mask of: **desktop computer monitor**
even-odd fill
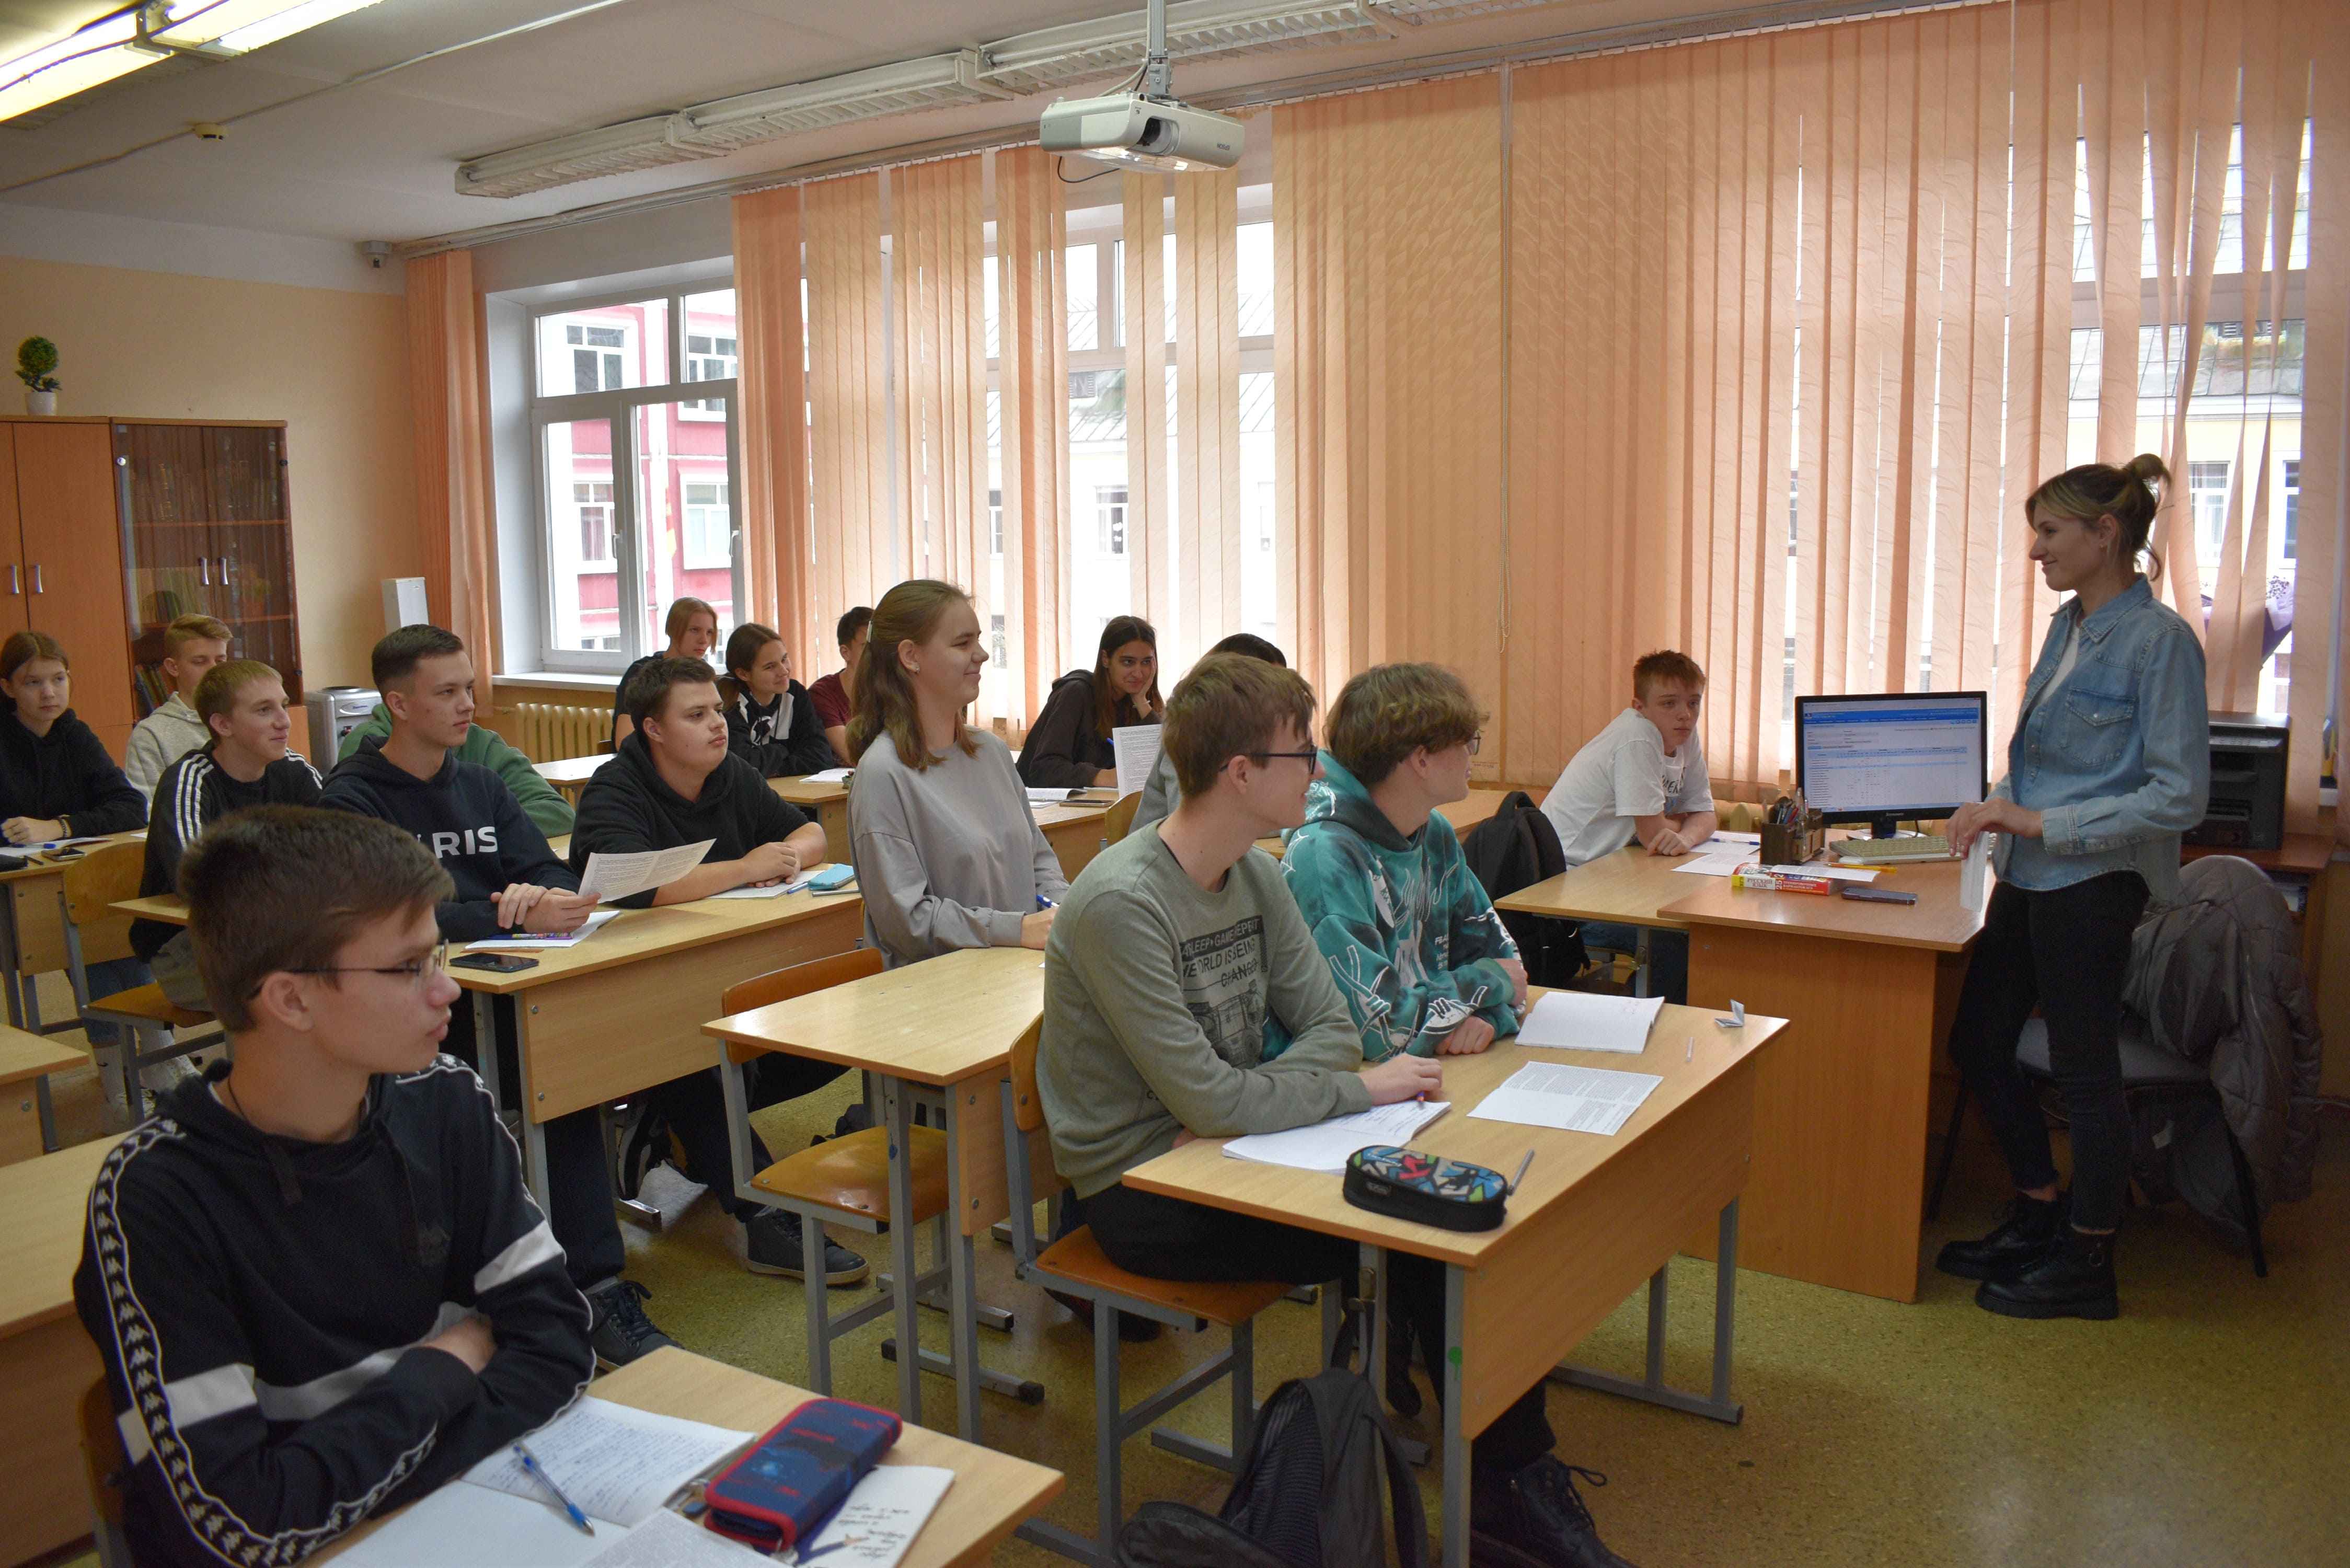
[[[1796,781],[1808,807],[1821,812],[1827,824],[1868,824],[1876,836],[1890,836],[1899,820],[1948,816],[1960,805],[1983,800],[1987,785],[1987,699],[1983,691],[1798,696],[1795,715]]]

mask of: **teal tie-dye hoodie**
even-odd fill
[[[1513,979],[1494,961],[1517,958],[1517,949],[1462,856],[1451,826],[1439,813],[1409,839],[1398,833],[1365,787],[1326,751],[1321,756],[1326,776],[1308,790],[1305,824],[1290,835],[1283,864],[1285,878],[1354,1017],[1367,1062],[1381,1061],[1403,1050],[1428,1057],[1464,1019],[1482,1016],[1499,1034],[1516,1032]],[[1287,1043],[1275,1023],[1268,1020],[1263,1054],[1270,1061]]]

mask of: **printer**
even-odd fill
[[[2275,849],[2282,846],[2290,722],[2279,714],[2213,712],[2210,716],[2210,787],[2206,819],[2184,835],[2186,844],[2235,849]]]

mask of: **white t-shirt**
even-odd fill
[[[1556,831],[1570,867],[1617,851],[1634,840],[1636,816],[1709,811],[1714,805],[1701,747],[1695,733],[1671,757],[1663,753],[1661,732],[1637,710],[1627,708],[1578,751],[1552,788],[1542,808]]]

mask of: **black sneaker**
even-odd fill
[[[745,1251],[744,1266],[752,1272],[801,1279],[806,1277],[802,1216],[787,1210],[769,1210],[744,1222]],[[853,1284],[867,1277],[870,1265],[858,1254],[827,1237],[824,1241],[826,1284],[834,1288]]]
[[[2033,1262],[2006,1278],[1986,1282],[1977,1291],[1976,1304],[1999,1314],[2029,1319],[2049,1319],[2072,1316],[2105,1322],[2119,1315],[2112,1234],[2085,1235],[2067,1225]]]
[[[676,1346],[676,1342],[653,1326],[639,1303],[652,1293],[639,1282],[617,1278],[587,1293],[591,1307],[591,1344],[601,1367],[608,1370],[623,1366],[660,1348]]]
[[[2070,1215],[2070,1191],[2061,1191],[2054,1200],[2041,1200],[2019,1192],[2002,1212],[2000,1225],[1980,1241],[1949,1242],[1938,1254],[1937,1266],[1941,1272],[1968,1280],[1987,1281],[2001,1279],[2033,1262],[2048,1247]]]
[[[1578,1475],[1595,1486],[1605,1486],[1605,1476],[1586,1469],[1567,1466],[1547,1455],[1512,1475],[1472,1482],[1471,1559],[1477,1568],[1633,1568],[1599,1541],[1594,1521],[1575,1484]]]
[[[1149,1343],[1159,1338],[1165,1326],[1159,1320],[1119,1311],[1116,1314],[1118,1337],[1124,1343]],[[1090,1334],[1095,1326],[1093,1303],[1064,1292],[1047,1290],[1048,1296],[1070,1312],[1080,1325]]]

